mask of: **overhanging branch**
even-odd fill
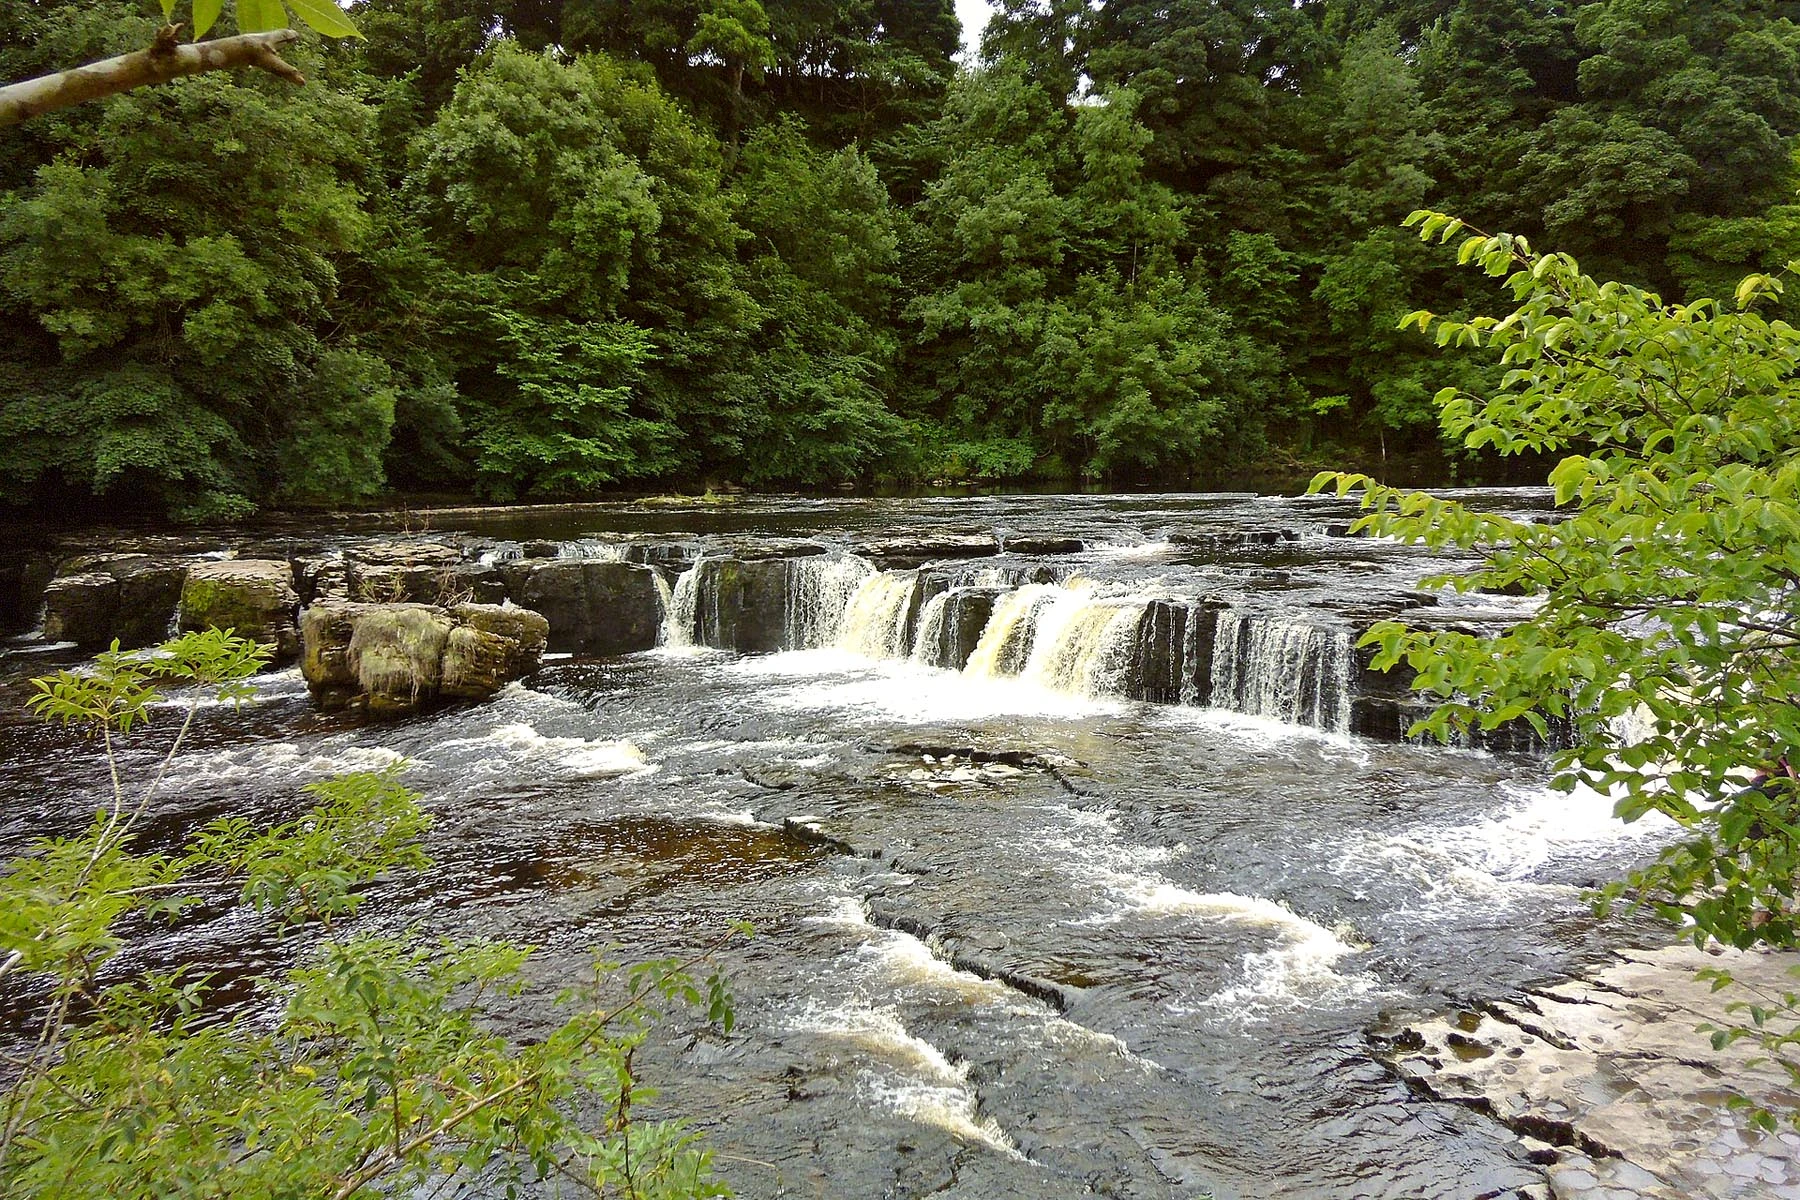
[[[277,49],[299,39],[293,28],[183,44],[178,39],[179,26],[169,25],[160,30],[150,48],[0,88],[0,127],[9,127],[41,114],[145,86],[212,71],[254,67],[297,84],[304,84],[305,76],[278,55]]]

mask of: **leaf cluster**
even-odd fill
[[[695,1004],[728,1030],[734,1015],[722,979],[693,976],[718,943],[691,958],[620,967],[597,961],[591,982],[560,997],[573,1011],[544,1037],[521,1047],[483,1019],[485,997],[519,993],[531,948],[502,942],[431,942],[414,933],[383,937],[347,927],[377,878],[429,866],[419,842],[430,819],[395,767],[323,780],[302,789],[313,802],[299,817],[266,828],[237,815],[205,823],[174,851],[140,849],[138,831],[204,700],[244,702],[268,649],[213,629],[140,653],[105,652],[88,668],[35,680],[33,711],[103,739],[111,768],[111,796],[82,835],[45,839],[0,872],[0,975],[37,995],[35,1041],[7,1058],[11,1083],[0,1097],[0,1188],[9,1196],[375,1197],[464,1177],[521,1182],[564,1176],[594,1190],[673,1200],[729,1194],[711,1173],[709,1155],[679,1122],[634,1120],[632,1108],[649,1096],[631,1061],[650,1025],[673,1004]],[[255,983],[278,1015],[220,1011],[212,995],[217,980],[195,970],[129,971],[119,955],[149,925],[179,923],[192,908],[236,900],[300,959],[290,971]],[[122,777],[115,741],[146,736],[142,727],[170,711],[162,690],[173,685],[187,710],[158,767],[141,787]],[[606,1115],[595,1124],[579,1120],[582,1098],[599,1095]]]

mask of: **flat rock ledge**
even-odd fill
[[[1495,1003],[1380,1036],[1394,1067],[1418,1092],[1485,1111],[1519,1134],[1531,1159],[1547,1168],[1548,1196],[1560,1200],[1800,1200],[1800,1135],[1784,1124],[1774,1136],[1753,1130],[1725,1102],[1734,1090],[1782,1116],[1800,1105],[1787,1074],[1747,1039],[1715,1052],[1698,1025],[1734,1023],[1725,1005],[1797,987],[1786,968],[1800,964],[1800,953],[1706,952],[1684,945],[1661,950],[1620,952],[1617,962],[1584,978],[1525,993],[1516,1003]],[[1702,968],[1725,968],[1740,983],[1715,994],[1693,975]]]

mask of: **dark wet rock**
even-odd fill
[[[1656,951],[1621,951],[1616,962],[1584,978],[1526,992],[1518,1001],[1484,1004],[1479,1012],[1456,1012],[1376,1037],[1400,1077],[1428,1096],[1480,1109],[1514,1130],[1531,1160],[1550,1165],[1549,1181],[1555,1197],[1622,1196],[1652,1200],[1701,1197],[1729,1200],[1800,1195],[1800,1136],[1790,1131],[1767,1135],[1750,1129],[1723,1101],[1732,1091],[1779,1112],[1791,1104],[1791,1080],[1750,1038],[1715,1050],[1696,1024],[1736,1025],[1743,1018],[1725,1009],[1755,989],[1769,995],[1793,989],[1788,969],[1800,964],[1800,954],[1727,951],[1709,953],[1684,945]],[[1717,992],[1693,975],[1702,968],[1725,969],[1744,985]]]
[[[1277,529],[1235,530],[1173,530],[1167,533],[1165,539],[1172,544],[1219,551],[1248,546],[1264,546],[1299,541],[1301,536],[1296,529]]]
[[[490,563],[464,562],[451,568],[447,576],[447,589],[442,597],[443,602],[470,603],[485,605],[502,605],[507,599],[506,586],[498,568]]]
[[[1086,548],[1085,542],[1080,538],[1036,535],[1008,535],[1003,540],[1003,552],[1010,554],[1035,555],[1056,555],[1082,553]]]
[[[829,553],[829,547],[820,542],[809,539],[764,539],[755,541],[732,541],[726,548],[728,556],[743,561],[758,561],[780,558],[812,557]]]
[[[530,561],[503,565],[498,572],[515,604],[543,614],[549,623],[549,650],[598,655],[614,655],[651,649],[659,642],[663,618],[661,594],[653,568],[626,562],[567,559],[547,562]]]
[[[687,571],[700,556],[700,549],[696,543],[684,541],[675,542],[633,543],[625,548],[624,555],[626,561],[657,567],[673,575],[678,575]]]
[[[479,699],[538,668],[550,627],[541,615],[520,608],[466,604],[449,608],[408,603],[382,604],[328,601],[309,607],[301,617],[302,672],[315,699],[326,710],[351,709],[375,715],[403,715],[446,699]]]
[[[1132,698],[1163,704],[1188,703],[1204,705],[1210,701],[1213,648],[1219,610],[1225,606],[1219,601],[1203,601],[1191,603],[1158,600],[1148,603],[1138,628],[1133,669],[1128,676],[1127,693]]]
[[[277,662],[292,659],[300,650],[296,616],[299,598],[293,584],[293,570],[286,560],[252,560],[238,559],[197,563],[188,572],[180,599],[180,627],[184,632],[209,628],[232,629],[239,635],[275,645]]]
[[[976,558],[996,555],[1001,551],[998,539],[991,534],[944,534],[919,537],[899,537],[868,540],[857,544],[854,551],[883,569],[915,567],[927,562],[950,559]]]
[[[786,649],[790,572],[785,559],[746,560],[734,558],[708,558],[698,563],[694,569],[700,573],[695,582],[700,600],[695,606],[694,627],[689,633],[696,644],[745,653],[766,653]]]
[[[559,557],[561,548],[558,542],[543,540],[529,540],[521,544],[520,557],[527,559],[534,559],[555,558]]]
[[[236,557],[243,559],[286,559],[290,561],[305,558],[314,558],[330,556],[325,543],[316,538],[304,537],[270,537],[250,540],[238,543],[233,547]]]
[[[350,599],[347,570],[341,555],[299,556],[289,562],[293,570],[296,591],[303,606],[330,599]]]
[[[188,571],[187,565],[135,555],[102,559],[84,558],[68,564],[78,570],[51,580],[44,592],[44,635],[48,641],[72,641],[86,648],[105,647],[117,638],[122,648],[130,649],[158,644],[168,638]]]
[[[25,632],[37,626],[45,588],[56,573],[54,557],[49,551],[14,545],[0,547],[0,635]]]
[[[945,594],[938,619],[925,625],[917,635],[926,646],[916,653],[930,665],[952,670],[962,670],[975,649],[992,614],[995,603],[1006,589],[999,588],[962,587],[951,589]]]
[[[44,636],[49,640],[74,642],[85,647],[99,647],[108,645],[116,627],[118,608],[118,581],[106,572],[81,572],[59,576],[51,581],[44,591]]]

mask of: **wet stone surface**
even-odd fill
[[[1791,991],[1800,954],[1700,950],[1684,945],[1652,951],[1625,951],[1592,974],[1432,1022],[1410,1025],[1389,1040],[1396,1070],[1427,1095],[1480,1108],[1536,1142],[1535,1156],[1547,1165],[1552,1194],[1560,1200],[1800,1198],[1800,1135],[1785,1127],[1774,1135],[1751,1129],[1725,1102],[1732,1092],[1781,1114],[1796,1102],[1792,1080],[1749,1039],[1715,1050],[1700,1025],[1730,1026],[1748,1018],[1727,1012],[1727,1005]],[[1718,992],[1694,974],[1703,969],[1726,969],[1738,983]]]

